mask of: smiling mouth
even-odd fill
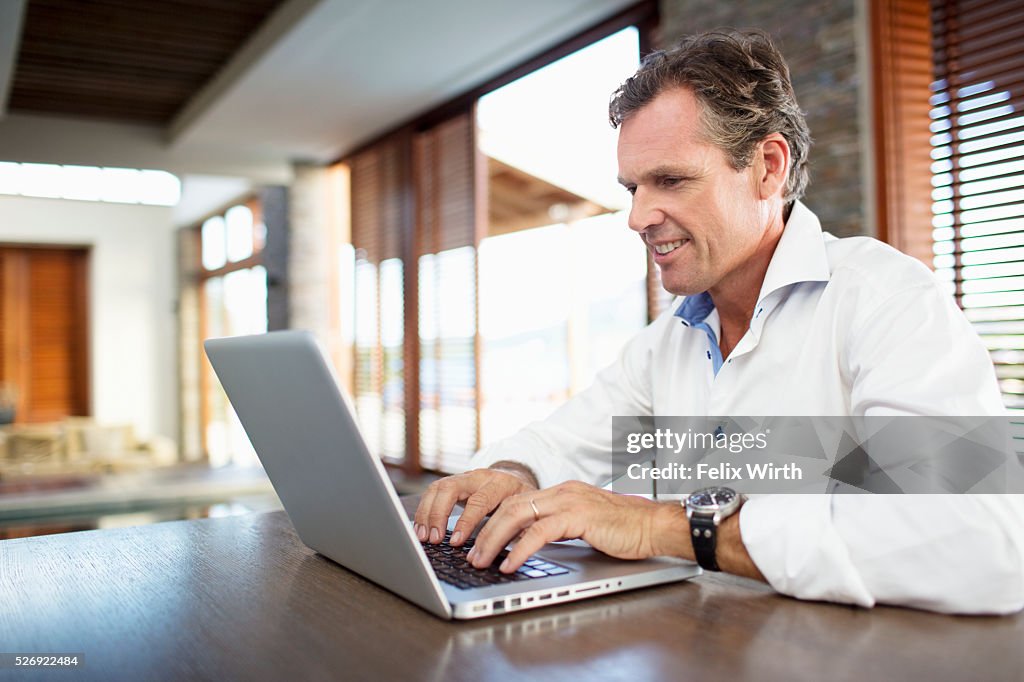
[[[658,245],[651,245],[656,254],[661,255],[667,255],[680,247],[689,240],[680,240]]]

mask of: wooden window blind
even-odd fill
[[[481,234],[480,207],[482,158],[477,150],[474,112],[467,111],[416,135],[414,146],[414,174],[416,190],[416,249],[418,264],[419,412],[418,418],[420,461],[424,468],[448,472],[466,470],[471,455],[479,448],[479,355],[477,285],[477,248]]]
[[[1006,405],[1013,409],[1024,409],[1024,110],[1024,6],[1017,0],[932,0],[931,8],[934,72],[930,105],[932,205],[936,272],[981,335],[992,355]]]
[[[879,0],[871,3],[871,8],[876,177],[876,233],[878,238],[932,266],[931,186],[931,158],[929,154],[930,88],[933,78],[930,11],[927,0]]]
[[[404,344],[406,333],[406,271],[410,194],[410,136],[401,131],[353,156],[350,161],[352,197],[351,219],[352,241],[356,253],[355,274],[355,357],[354,378],[356,411],[369,448],[385,460],[405,462],[408,448],[405,417],[407,408],[406,384],[408,364]],[[415,453],[411,453],[410,463],[415,463]]]

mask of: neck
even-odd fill
[[[746,260],[745,265],[708,291],[719,315],[721,329],[720,347],[724,358],[728,355],[749,328],[750,323],[766,273],[785,226],[785,221],[780,210],[774,213],[766,225],[761,239],[752,255]]]

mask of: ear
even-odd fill
[[[784,192],[789,173],[790,163],[790,149],[785,137],[778,133],[771,133],[760,142],[756,153],[757,167],[759,174],[757,178],[759,195],[762,200],[777,196],[781,197]]]

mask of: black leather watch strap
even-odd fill
[[[704,569],[717,572],[721,570],[716,561],[717,528],[711,515],[692,513],[689,520],[691,532],[691,537],[697,563]]]

